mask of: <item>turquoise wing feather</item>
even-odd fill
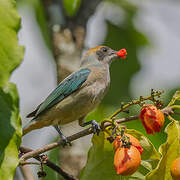
[[[77,90],[87,79],[90,73],[90,69],[86,68],[84,69],[82,69],[72,74],[63,80],[53,92],[47,97],[43,103],[39,105],[39,106],[36,110],[34,116],[35,119],[38,115],[47,110],[64,99],[65,98]]]

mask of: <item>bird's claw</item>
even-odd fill
[[[60,137],[62,140],[62,145],[63,147],[68,146],[66,145],[72,146],[71,142],[67,139],[68,138],[64,136],[60,129],[56,124],[54,127],[60,136]]]
[[[93,133],[99,135],[99,134],[101,130],[101,128],[99,124],[94,120],[91,121],[93,132]]]
[[[63,147],[68,146],[66,145],[72,146],[72,143],[64,136],[62,139],[62,145]]]

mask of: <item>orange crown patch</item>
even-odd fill
[[[94,47],[90,49],[86,52],[86,55],[88,55],[95,52],[101,48],[105,46],[97,46],[95,47]]]

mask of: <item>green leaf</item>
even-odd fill
[[[80,6],[81,2],[81,0],[63,0],[63,6],[67,15],[70,17],[74,17],[72,16],[76,15],[77,12]]]
[[[159,150],[162,155],[162,157],[157,167],[157,168],[152,171],[147,175],[146,180],[159,180],[160,178],[164,180],[168,180],[172,179],[170,172],[170,168],[172,163],[176,158],[180,156],[180,122],[176,121],[173,121],[166,127],[165,132],[167,133],[168,137],[166,143],[162,144],[159,149]]]
[[[21,61],[23,53],[23,49],[22,47],[18,45],[17,36],[17,32],[20,27],[20,19],[17,13],[15,6],[15,1],[13,0],[1,0],[0,3],[0,86],[4,85],[8,82],[11,72],[18,66]]]
[[[113,165],[114,152],[111,144],[106,140],[106,136],[102,131],[99,136],[94,135],[92,139],[93,144],[89,151],[88,156],[87,164],[81,172],[80,177],[81,180],[93,180],[91,179],[98,180],[102,179],[105,180],[110,180],[108,179],[117,180],[121,179],[124,180],[133,180],[137,179],[140,180],[145,178],[145,176],[154,166],[159,158],[159,155],[149,140],[140,133],[134,130],[128,130],[128,134],[129,133],[140,139],[139,139],[142,144],[144,151],[142,155],[142,160],[141,165],[137,172],[130,176],[125,176],[117,175]]]
[[[20,18],[17,13],[15,5],[16,5],[14,0],[1,0],[0,3],[0,138],[0,179],[4,180],[12,180],[14,175],[15,169],[19,163],[18,156],[18,150],[20,145],[22,132],[21,127],[21,123],[19,113],[19,102],[16,87],[14,84],[8,82],[12,71],[19,65],[22,59],[24,50],[22,46],[19,46],[17,38],[17,32],[20,27]]]
[[[18,104],[19,104],[18,99],[16,88],[14,84],[9,84],[5,89],[5,90],[0,89],[0,138],[0,179],[5,180],[12,180],[14,175],[15,169],[17,166],[19,162],[18,154],[18,150],[21,142],[21,137],[22,133],[21,126],[21,120],[20,120]]]

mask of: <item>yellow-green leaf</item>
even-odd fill
[[[162,155],[162,157],[157,167],[147,175],[146,180],[161,180],[159,179],[166,180],[171,180],[172,178],[170,172],[170,168],[173,161],[178,157],[180,157],[180,122],[176,121],[173,121],[166,127],[165,132],[167,133],[168,137],[166,143],[162,144],[159,149],[159,150]]]
[[[20,27],[20,18],[17,13],[16,6],[16,2],[13,0],[0,0],[0,180],[12,180],[14,175],[15,170],[19,162],[18,157],[18,150],[20,145],[21,139],[21,124],[19,112],[19,102],[17,90],[15,84],[9,83],[9,79],[12,72],[20,63],[23,57],[23,53],[24,51],[23,47],[18,44],[17,33]]]
[[[9,78],[12,71],[18,66],[21,61],[23,54],[23,47],[18,45],[17,36],[17,32],[20,27],[20,19],[17,13],[15,6],[15,1],[13,0],[1,0],[0,3],[0,86],[2,86],[8,83]]]

